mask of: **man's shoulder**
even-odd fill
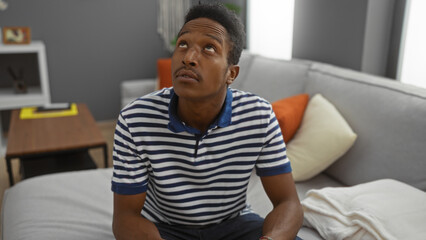
[[[161,111],[167,110],[169,105],[172,94],[172,88],[163,88],[163,89],[156,91],[146,95],[140,97],[134,100],[124,107],[121,111],[122,115],[123,114],[149,108],[149,109],[156,110],[156,109]]]
[[[268,101],[262,97],[259,96],[253,93],[237,89],[231,89],[233,96],[233,105],[238,104],[250,104],[259,105],[270,106],[270,105],[269,101]]]

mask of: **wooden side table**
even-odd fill
[[[78,104],[78,114],[73,116],[33,119],[19,119],[20,110],[14,110],[12,111],[6,156],[7,168],[11,187],[14,183],[11,166],[11,160],[15,158],[19,158],[23,164],[28,161],[30,167],[41,166],[38,168],[43,168],[52,167],[52,159],[56,157],[55,161],[63,162],[67,161],[66,165],[73,166],[88,163],[78,156],[92,148],[103,148],[104,160],[104,166],[108,168],[108,163],[107,144],[89,110],[85,104]],[[53,169],[53,171],[66,171],[62,168]],[[82,166],[82,170],[89,166]],[[42,166],[45,162],[46,166]]]

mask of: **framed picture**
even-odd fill
[[[31,41],[31,31],[29,27],[3,27],[2,31],[3,39],[3,43],[6,44],[29,44]]]

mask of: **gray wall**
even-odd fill
[[[361,61],[363,49],[364,31],[368,4],[368,0],[296,0],[295,4],[293,46],[293,58],[300,58],[329,63],[358,70],[361,70]]]
[[[32,39],[44,41],[46,48],[52,102],[85,102],[92,112],[96,120],[116,119],[120,108],[120,96],[119,85],[122,80],[145,78],[154,78],[156,74],[156,59],[171,56],[168,52],[164,50],[156,30],[157,19],[156,15],[157,1],[123,0],[125,1],[109,0],[16,0],[8,1],[10,7],[5,11],[0,12],[0,27],[7,26],[29,26],[32,30]]]
[[[295,5],[295,10],[293,44],[293,58],[306,59],[328,63],[381,76],[395,78],[398,58],[403,12],[406,0],[300,0],[296,0]]]

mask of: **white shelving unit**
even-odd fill
[[[33,88],[28,88],[28,93],[24,94],[15,94],[13,88],[7,89],[0,89],[0,110],[3,110],[19,108],[27,106],[32,106],[41,105],[45,104],[50,103],[50,95],[48,75],[47,64],[46,60],[45,45],[39,41],[35,41],[30,44],[26,45],[0,45],[0,54],[9,54],[32,53],[37,53],[40,77],[40,86]]]
[[[39,86],[28,88],[26,94],[16,94],[13,88],[0,88],[0,115],[2,110],[7,110],[20,108],[28,106],[41,106],[50,103],[50,93],[48,75],[45,46],[43,42],[39,41],[33,41],[32,43],[25,45],[6,45],[0,44],[0,54],[18,54],[33,53],[37,54],[38,68],[40,76],[39,75],[40,82]],[[5,140],[1,131],[0,132],[0,156],[5,155]],[[0,130],[2,129],[1,116],[0,118]]]

